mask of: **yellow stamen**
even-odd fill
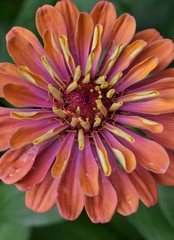
[[[104,75],[99,77],[94,81],[96,83],[94,84],[99,84],[100,85],[104,83],[106,78],[106,76]]]
[[[107,129],[117,137],[117,136],[121,137],[131,143],[132,143],[136,140],[134,138],[125,132],[115,126],[111,125],[107,123],[105,123],[104,127]]]
[[[50,75],[63,90],[66,86],[59,76],[58,75],[51,66],[45,56],[42,56],[41,59],[43,64],[45,68],[48,72]]]
[[[115,92],[115,89],[111,89],[107,92],[106,97],[110,99],[114,96]]]
[[[84,132],[82,128],[78,130],[78,136],[79,150],[81,150],[81,152],[84,148],[85,140]]]
[[[101,84],[100,87],[102,89],[106,89],[108,86],[109,85],[108,82],[105,82]]]
[[[74,73],[75,69],[75,65],[74,60],[69,49],[68,42],[68,40],[66,36],[62,35],[63,36],[59,36],[59,40],[64,56],[67,64],[72,74]]]
[[[76,110],[76,113],[79,114],[80,114],[80,107],[78,106]]]
[[[70,125],[71,124],[74,128],[78,123],[79,122],[78,118],[74,117],[72,117]]]
[[[78,87],[78,85],[76,81],[74,81],[70,84],[69,85],[66,90],[67,95],[68,94],[74,90]]]
[[[121,72],[117,73],[109,82],[109,88],[112,88],[118,81],[122,76],[124,74]]]
[[[94,54],[95,53],[91,52],[88,57],[86,66],[85,71],[85,77],[89,72],[90,74],[91,68],[92,70],[92,65],[94,58]]]
[[[123,104],[123,102],[116,102],[118,103],[113,103],[109,109],[110,113],[111,112],[118,110]]]
[[[90,81],[90,73],[88,73],[82,81],[83,84],[89,83]]]
[[[90,123],[88,118],[87,117],[85,122],[80,116],[78,119],[80,123],[80,124],[85,130],[89,130],[90,128]]]
[[[106,108],[103,104],[101,100],[102,99],[99,99],[95,101],[98,109],[102,112],[105,117],[107,116],[108,112]]]
[[[61,92],[56,88],[51,85],[53,84],[48,84],[48,88],[51,93],[54,97],[54,98],[58,100],[59,103],[64,104],[64,103]]]
[[[66,115],[63,111],[62,109],[59,109],[55,107],[52,108],[52,109],[55,114],[59,116],[58,117],[62,118],[62,119],[66,117]]]
[[[95,89],[98,93],[99,94],[101,94],[101,90],[99,86],[96,86]]]
[[[74,79],[72,79],[76,82],[80,79],[81,75],[81,69],[80,65],[78,65],[75,70]]]
[[[101,118],[97,117],[95,119],[95,123],[94,121],[93,127],[95,128],[99,126],[100,126],[101,122]]]
[[[110,70],[114,64],[121,53],[124,47],[123,43],[122,45],[121,43],[114,51],[111,56],[106,63],[102,72],[102,75],[107,75]]]

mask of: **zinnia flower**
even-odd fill
[[[164,38],[154,29],[149,29],[136,33],[136,21],[130,14],[123,14],[117,18],[114,6],[106,1],[99,1],[92,10],[90,14],[84,12],[80,13],[74,4],[69,0],[58,1],[55,6],[45,5],[37,10],[36,17],[36,23],[37,29],[43,40],[43,47],[34,34],[25,28],[15,27],[7,34],[7,49],[16,64],[0,63],[0,95],[16,107],[0,109],[0,150],[7,150],[0,160],[0,177],[5,184],[15,184],[19,190],[26,192],[26,206],[36,212],[46,212],[56,205],[62,217],[69,220],[76,219],[85,207],[87,213],[92,222],[108,222],[115,212],[128,216],[138,210],[139,199],[148,207],[154,205],[158,198],[157,183],[168,185],[174,185],[174,152],[170,151],[174,148],[174,69],[165,69],[172,61],[174,57],[174,45],[172,41]]]

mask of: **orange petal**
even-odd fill
[[[110,38],[111,33],[117,17],[114,5],[112,3],[105,1],[100,1],[95,5],[90,14],[91,14],[92,17],[94,22],[94,25],[100,24],[103,26],[102,43],[102,48],[104,48],[108,42],[108,41]]]
[[[47,107],[51,108],[52,106],[51,102],[46,101],[47,99],[47,93],[41,92],[41,90],[37,89],[37,92],[34,88],[26,86],[12,84],[8,84],[4,86],[3,91],[5,98],[12,104],[18,107],[27,107],[31,106],[38,107]],[[19,97],[16,97],[17,96]]]
[[[174,149],[174,140],[173,136],[174,128],[174,117],[173,113],[168,115],[150,116],[149,120],[150,118],[152,121],[156,121],[163,125],[163,130],[160,134],[156,134],[148,131],[146,131],[146,134],[150,136],[153,139],[158,142],[165,147],[170,149]]]
[[[92,152],[89,140],[87,137],[85,140],[85,146],[83,152],[82,150],[82,155],[80,160],[79,173],[79,179],[80,185],[84,193],[85,194],[89,196],[93,196],[98,194],[99,190],[98,175],[99,169],[95,159]]]
[[[159,72],[160,71],[167,67],[173,60],[174,58],[174,44],[171,40],[167,39],[161,39],[163,40],[158,40],[147,45],[142,52],[137,58],[134,64],[141,62],[150,57],[157,57],[159,62],[157,67],[154,69],[153,73]]]
[[[156,42],[155,41],[163,39],[163,38],[160,34],[156,29],[150,28],[152,29],[147,29],[139,32],[135,34],[135,35],[132,41],[137,41],[135,40],[141,39],[148,43],[148,44],[152,42]]]
[[[22,38],[24,39],[32,45],[35,49],[39,56],[40,54],[40,56],[44,55],[44,53],[43,48],[41,44],[35,35],[30,31],[26,29],[21,27],[16,26],[14,27],[7,33],[6,38],[7,43],[11,38],[15,36],[18,37]]]
[[[9,150],[4,154],[0,160],[0,178],[4,183],[8,184],[12,184],[20,180],[21,179],[28,173],[32,166],[34,162],[39,150],[40,150],[41,146],[37,146],[29,145],[27,146],[26,146],[17,150]]]
[[[38,31],[43,39],[44,35],[44,34],[47,30],[51,30],[51,32],[53,32],[56,41],[59,47],[59,41],[58,39],[60,35],[67,35],[65,21],[64,23],[64,19],[61,13],[54,7],[46,4],[38,9],[36,13],[36,24]]]
[[[74,142],[74,140],[76,133],[72,132],[68,134],[63,141],[62,146],[59,150],[57,154],[57,155],[56,159],[52,168],[52,176],[56,178],[57,178],[62,175],[62,174],[65,170],[69,160],[71,153]]]
[[[127,103],[123,104],[123,106],[119,109],[125,111],[139,113],[148,114],[157,115],[161,114],[170,113],[174,111],[174,99],[167,99],[157,98],[148,101],[140,102]]]
[[[76,36],[76,44],[78,52],[79,62],[80,66],[81,64],[82,71],[84,71],[86,66],[87,60],[90,50],[91,43],[94,29],[94,24],[92,18],[89,14],[85,13],[81,13],[79,16],[77,25]],[[85,32],[84,30],[85,28]]]
[[[137,211],[139,204],[139,198],[137,193],[134,187],[128,177],[128,174],[121,170],[119,166],[117,164],[114,156],[111,151],[109,147],[106,147],[112,167],[112,172],[110,176],[109,175],[109,179],[115,189],[118,196],[118,200],[117,211],[118,212],[124,216],[130,215],[131,214]]]
[[[120,141],[134,153],[136,157],[137,163],[139,163],[146,169],[153,172],[157,173],[161,173],[161,174],[166,172],[169,165],[169,160],[168,155],[164,148],[159,144],[140,135],[127,129],[120,126],[119,128],[123,130],[127,133],[132,135],[131,136],[136,140],[132,143],[127,142],[129,141],[123,141],[123,139],[119,137],[118,136],[119,140]]]
[[[50,130],[54,129],[58,125],[59,127],[59,124],[55,121],[52,123],[50,122],[48,125],[48,119],[44,120],[32,122],[32,125],[30,126],[22,127],[14,133],[12,137],[11,136],[10,144],[13,149],[16,149],[21,147],[32,142],[32,141],[46,133]]]
[[[166,172],[167,173],[161,174],[155,174],[154,172],[153,176],[157,182],[163,185],[169,186],[173,186],[174,184],[174,152],[170,151],[167,151],[168,155],[169,155],[170,163],[168,168]]]
[[[110,221],[112,217],[116,210],[117,202],[118,202],[117,195],[112,185],[108,179],[100,172],[99,177],[99,194],[95,196],[91,197],[86,197],[85,200],[85,205],[86,211],[89,217],[93,223],[106,223]]]
[[[34,188],[26,192],[25,201],[27,207],[32,210],[36,212],[43,213],[48,211],[53,208],[56,202],[57,195],[58,181],[53,178],[49,172],[43,182],[38,185]]]
[[[53,33],[49,30],[47,30],[44,34],[44,49],[46,53],[49,57],[53,63],[55,67],[55,69],[57,73],[62,79],[67,80],[69,76],[69,73],[67,72],[67,68],[65,64],[64,58],[62,54],[58,49],[56,42],[55,44],[55,39]]]
[[[138,41],[133,42],[125,48],[121,54],[111,70],[109,77],[109,79],[110,79],[115,76],[118,72],[121,72],[125,70],[132,62],[136,57],[144,48],[147,45],[145,41],[141,40],[136,40]]]
[[[62,15],[64,19],[65,25],[66,23],[67,35],[69,40],[69,44],[70,50],[74,58],[76,59],[77,57],[75,43],[75,32],[78,18],[79,14],[79,11],[75,5],[72,1],[68,1],[67,0],[63,1],[58,1],[55,6]]]
[[[135,66],[122,78],[119,86],[118,87],[118,91],[122,91],[132,85],[140,81],[145,78],[151,73],[153,69],[155,69],[158,64],[158,59],[154,57],[149,57],[151,58],[146,59],[142,62],[141,62]]]
[[[60,140],[56,139],[56,140],[45,146],[39,153],[36,158],[32,168],[31,169],[26,175],[24,175],[26,176],[16,183],[17,188],[21,191],[27,191],[33,188],[42,182],[46,176],[51,166],[52,165],[58,151],[61,146]]]
[[[80,152],[79,152],[77,144],[76,145],[73,150],[67,167],[60,180],[60,182],[58,188],[58,194],[57,203],[59,211],[62,217],[63,217],[68,220],[73,220],[77,218],[80,214],[83,209],[84,205],[84,196],[78,181],[78,168],[79,156]]]
[[[154,179],[150,173],[146,170],[139,166],[140,167],[137,167],[135,171],[129,174],[129,178],[136,189],[137,192],[142,202],[148,207],[152,206],[156,204],[158,199],[158,192],[157,185]]]
[[[106,141],[114,155],[118,160],[123,168],[124,168],[124,170],[128,172],[128,173],[133,171],[136,167],[136,162],[135,155],[127,148],[123,145],[108,131],[104,129],[102,131],[102,135],[103,135]]]

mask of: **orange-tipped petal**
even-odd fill
[[[135,155],[127,148],[123,145],[108,131],[104,129],[102,132],[102,134],[104,137],[111,150],[116,158],[117,158],[121,165],[124,169],[128,173],[133,171],[136,167],[136,162]]]
[[[38,55],[43,56],[41,55],[45,55],[44,54],[43,48],[41,44],[35,35],[30,31],[26,29],[21,27],[16,26],[14,27],[7,33],[6,38],[7,43],[11,38],[15,36],[18,37],[22,38],[24,39],[32,45],[35,49]]]
[[[156,29],[150,28],[152,29],[147,29],[139,32],[135,34],[134,38],[133,36],[133,41],[135,41],[139,39],[141,39],[147,42],[147,44],[152,43],[150,42],[155,42],[155,41],[163,39],[163,38],[160,34]]]
[[[36,24],[38,31],[43,38],[44,34],[47,30],[51,30],[53,33],[57,43],[59,45],[58,37],[61,35],[67,35],[66,27],[63,16],[62,15],[56,8],[50,5],[44,5],[37,10],[36,15]]]
[[[72,132],[73,133],[69,133],[65,138],[60,149],[59,150],[57,154],[56,159],[52,168],[52,176],[56,178],[57,178],[62,175],[65,170],[69,160],[71,153],[74,142],[73,140],[74,140],[76,133]]]
[[[8,184],[12,184],[20,180],[21,179],[28,173],[32,166],[34,162],[39,150],[40,150],[41,146],[37,146],[29,145],[27,146],[26,146],[17,150],[9,150],[4,154],[0,160],[0,178],[4,183]]]
[[[19,85],[15,84],[6,84],[3,89],[3,93],[6,99],[12,104],[18,107],[27,107],[31,106],[38,107],[51,107],[52,104],[48,102],[46,102],[47,97],[47,93],[37,89],[37,91],[32,87],[29,88],[28,86]],[[17,96],[19,97],[16,97]]]
[[[108,146],[106,146],[106,147],[112,167],[112,172],[110,176],[109,175],[109,179],[115,189],[118,196],[118,200],[117,211],[118,212],[124,216],[130,215],[131,214],[137,211],[139,204],[139,198],[137,193],[133,185],[129,179],[128,176],[128,174],[121,170],[121,169],[117,164],[116,160],[113,154]]]
[[[68,220],[73,220],[77,218],[80,214],[84,206],[84,196],[79,183],[78,178],[78,174],[79,154],[82,152],[79,152],[77,144],[75,145],[73,149],[70,158],[70,160],[67,167],[64,172],[60,180],[58,188],[58,194],[57,203],[59,211],[62,217],[63,217]]]
[[[94,28],[94,24],[92,18],[89,14],[85,13],[81,13],[79,16],[77,25],[76,34],[76,45],[78,53],[79,63],[81,66],[82,71],[84,71],[86,66],[88,56],[90,52],[90,48],[93,34]],[[85,32],[84,30],[85,28]]]
[[[57,193],[58,184],[58,180],[56,180],[51,176],[50,172],[49,172],[43,181],[43,182],[38,185],[32,189],[27,191],[26,193],[25,200],[26,206],[30,209],[36,212],[43,213],[48,211],[52,208],[53,208],[56,203]]]
[[[137,58],[134,64],[136,64],[139,62],[141,62],[150,57],[157,57],[159,62],[157,67],[153,70],[153,73],[159,72],[160,71],[167,67],[173,60],[174,58],[174,44],[171,40],[167,39],[161,39],[163,40],[158,40],[154,42],[151,43],[145,47],[143,51]]]
[[[127,103],[123,104],[123,106],[119,109],[125,111],[139,113],[155,115],[170,113],[174,111],[174,99],[167,99],[157,98],[148,101],[140,102]]]
[[[136,190],[138,194],[141,201],[148,207],[152,206],[156,204],[158,199],[158,192],[157,185],[154,179],[150,173],[146,170],[139,166],[139,167],[136,168],[136,170],[128,175]]]
[[[163,147],[159,144],[140,135],[127,129],[120,126],[120,128],[124,130],[126,133],[131,134],[131,136],[136,140],[132,143],[127,142],[129,141],[123,141],[119,136],[119,140],[134,153],[136,157],[137,163],[139,163],[146,169],[153,172],[162,174],[166,172],[169,165],[169,158],[167,153]]]
[[[99,190],[98,176],[99,168],[93,155],[88,137],[85,140],[85,147],[82,153],[80,161],[79,172],[79,179],[80,185],[84,193],[85,194],[89,196],[93,196],[98,194]]]
[[[154,172],[153,176],[157,182],[163,185],[169,186],[173,186],[174,184],[174,152],[170,151],[167,151],[167,152],[169,156],[170,162],[169,166],[167,170],[164,174],[155,174]]]
[[[107,43],[110,38],[110,35],[111,33],[116,20],[117,15],[115,9],[114,5],[112,3],[105,1],[101,1],[97,3],[90,13],[93,19],[94,23],[94,25],[101,24],[103,27],[102,41],[102,45],[103,49],[105,47]]]
[[[91,197],[86,197],[85,200],[85,205],[86,211],[89,217],[93,223],[106,223],[110,221],[112,217],[116,210],[117,203],[118,201],[116,192],[109,180],[100,172],[99,177],[99,194],[95,196]]]

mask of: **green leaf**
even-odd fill
[[[161,210],[168,221],[172,226],[174,229],[174,187],[172,187],[160,186],[159,191],[159,205],[161,209]]]
[[[131,216],[127,218],[130,222],[146,240],[173,240],[174,229],[172,228],[161,211],[159,206],[157,204],[156,206],[149,209],[145,206],[141,206],[139,210],[134,214]]]
[[[1,184],[0,187],[0,195],[1,193],[0,202],[0,222],[13,223],[29,226],[34,226],[45,225],[62,222],[63,220],[58,213],[57,209],[56,208],[48,212],[43,214],[35,213],[25,207],[24,198],[24,193],[23,193],[19,191],[13,186],[8,186]]]
[[[3,240],[10,240],[14,239],[15,240],[15,239],[22,240],[28,240],[30,236],[30,229],[26,227],[17,225],[5,224],[1,224],[0,227],[0,239]]]

